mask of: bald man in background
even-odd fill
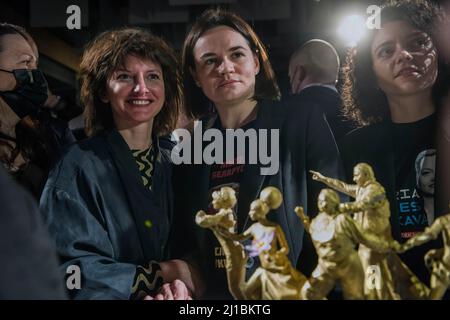
[[[299,117],[303,116],[303,110],[315,110],[324,114],[327,121],[336,141],[352,129],[350,125],[339,113],[341,103],[340,96],[335,86],[338,79],[339,67],[339,57],[336,51],[331,44],[322,40],[315,39],[307,42],[294,52],[290,60],[289,67],[289,75],[292,95],[287,98],[288,106],[288,112],[293,117]],[[317,256],[311,239],[306,232],[303,240],[302,251],[298,260],[297,269],[307,276],[311,275],[316,266]],[[295,135],[297,130],[296,126],[289,126],[285,128],[285,134],[290,135]],[[329,298],[333,299],[341,297],[341,291],[337,289],[333,290]],[[317,199],[312,196],[308,196],[308,203],[317,203]],[[315,131],[315,135],[329,135],[329,132]],[[315,184],[310,175],[307,182],[313,185]],[[341,202],[348,202],[347,196],[342,196]],[[309,211],[312,219],[317,212]],[[324,187],[322,185],[317,185],[318,190]],[[309,125],[314,126],[314,122]],[[341,175],[344,176],[343,169]]]
[[[291,91],[296,97],[296,103],[300,109],[305,104],[313,105],[323,111],[334,135],[336,142],[347,133],[354,128],[354,125],[343,117],[340,112],[341,104],[340,96],[336,88],[340,66],[339,57],[334,47],[328,42],[318,39],[314,39],[306,42],[298,49],[293,54],[290,59],[289,68],[289,75],[291,87]]]

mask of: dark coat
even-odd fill
[[[269,213],[269,219],[280,224],[286,235],[287,242],[290,248],[289,258],[293,265],[297,265],[302,248],[304,233],[304,229],[302,223],[294,211],[295,206],[303,206],[307,214],[314,215],[317,211],[317,196],[323,185],[312,180],[309,170],[319,171],[326,175],[337,177],[342,177],[337,148],[335,142],[322,112],[317,108],[311,106],[299,107],[293,98],[282,102],[275,102],[265,101],[258,103],[258,112],[256,122],[256,129],[280,129],[279,159],[280,163],[279,170],[275,175],[265,176],[260,174],[260,164],[254,165],[246,165],[241,181],[239,190],[238,209],[238,216],[247,215],[252,201],[259,197],[259,193],[264,187],[271,186],[277,187],[283,193],[283,202],[280,208]],[[210,185],[210,175],[211,165],[181,165],[175,166],[174,173],[175,183],[176,209],[174,241],[180,256],[190,251],[196,251],[200,266],[204,263],[202,254],[210,244],[208,236],[213,232],[196,226],[194,220],[195,214],[200,210],[206,210],[209,201],[208,196]],[[305,255],[305,260],[301,259],[298,264],[301,265],[309,259]],[[208,285],[208,269],[204,273]],[[207,129],[206,123],[212,121],[204,121],[203,128]],[[250,222],[244,228],[249,227]]]
[[[169,140],[154,138],[154,142],[157,147],[152,192],[143,185],[138,167],[126,143],[119,133],[113,130],[73,145],[51,171],[41,199],[40,208],[54,240],[63,263],[60,269],[64,270],[70,265],[80,265],[82,278],[81,289],[71,292],[75,298],[86,299],[129,299],[137,265],[147,265],[150,260],[160,261],[168,257],[167,241],[173,212],[170,151],[172,144]]]
[[[341,112],[341,106],[342,104],[340,96],[338,92],[327,87],[317,85],[313,85],[302,90],[296,95],[294,95],[299,107],[311,106],[309,108],[320,108],[325,113],[327,121],[330,126],[335,139],[337,142],[349,132],[355,128],[355,124],[349,120],[345,119]]]
[[[1,265],[0,280],[0,299],[62,299],[66,298],[62,279],[58,271],[58,262],[55,248],[42,222],[34,200],[31,195],[20,187],[0,168],[0,201],[1,205],[0,216],[0,261]]]

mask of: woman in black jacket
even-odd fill
[[[315,262],[310,256],[299,259],[304,234],[303,227],[294,210],[295,205],[302,205],[309,212],[315,212],[316,199],[321,185],[312,181],[308,170],[317,170],[338,177],[339,173],[337,149],[332,135],[320,109],[294,105],[290,100],[280,101],[280,94],[266,49],[258,37],[248,24],[235,14],[219,9],[205,11],[194,24],[185,40],[182,53],[187,115],[199,120],[195,125],[191,155],[193,159],[183,152],[184,164],[175,167],[176,225],[180,229],[174,233],[179,256],[192,251],[204,273],[208,290],[205,298],[229,298],[224,265],[225,258],[219,244],[209,230],[203,230],[194,224],[196,211],[208,209],[209,213],[214,212],[210,206],[212,192],[226,186],[234,189],[238,199],[236,208],[237,232],[241,232],[249,226],[248,212],[252,201],[256,199],[263,187],[272,186],[279,188],[283,194],[284,202],[278,209],[270,213],[268,218],[280,224],[284,231],[290,248],[289,257],[292,265],[311,270]],[[196,137],[203,134],[217,137],[224,142],[210,155],[211,146],[199,145]],[[233,132],[247,135],[237,146],[225,147],[226,136]],[[248,269],[249,274],[258,266],[257,260],[250,259]],[[178,130],[178,134],[185,139],[191,134],[185,130]],[[189,145],[183,142],[180,150],[185,153]],[[269,138],[265,139],[264,134],[268,134]]]

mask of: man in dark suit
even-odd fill
[[[289,75],[291,86],[291,92],[295,95],[299,108],[306,104],[319,108],[324,112],[336,140],[337,141],[354,127],[351,122],[345,119],[340,111],[341,102],[339,94],[335,86],[337,82],[340,64],[338,55],[334,47],[329,43],[325,41],[317,39],[313,39],[306,42],[298,49],[294,53],[291,57],[289,65]]]
[[[19,187],[0,167],[0,201],[1,205],[0,214],[0,299],[62,299],[66,298],[63,286],[63,276],[58,273],[56,252],[43,224],[32,196]]]

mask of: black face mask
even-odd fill
[[[37,69],[17,69],[10,71],[0,69],[0,71],[12,73],[16,79],[17,85],[15,89],[10,91],[4,91],[0,92],[1,96],[14,112],[21,118],[23,118],[29,115],[36,115],[38,112],[40,107],[42,107],[48,98],[48,84],[42,72]]]

